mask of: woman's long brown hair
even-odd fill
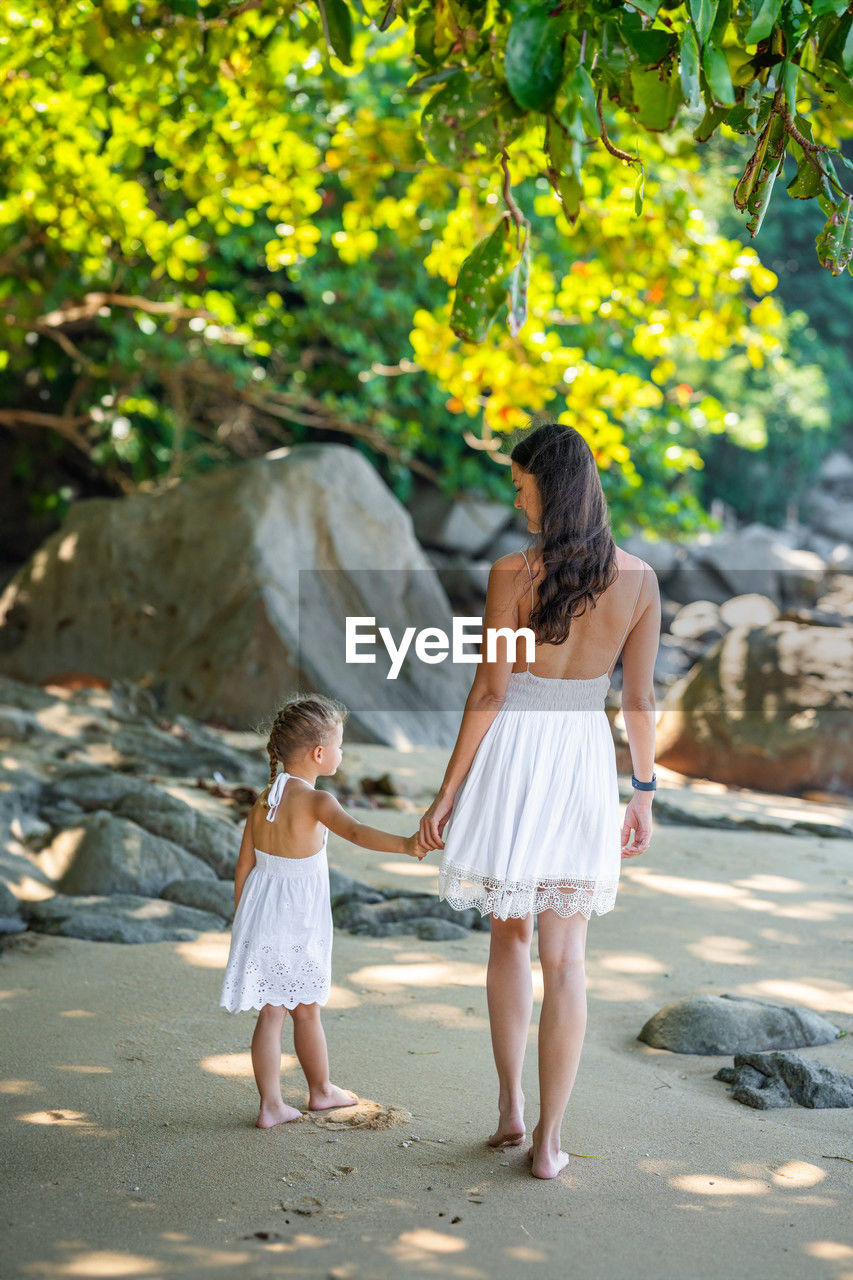
[[[615,548],[604,494],[593,454],[583,437],[573,428],[550,421],[537,426],[514,445],[509,456],[516,464],[535,478],[542,504],[540,544],[545,575],[540,584],[538,601],[528,620],[539,644],[561,644],[567,639],[572,619],[584,613],[611,583],[615,572]]]

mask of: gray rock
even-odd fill
[[[223,930],[225,922],[219,915],[168,902],[162,899],[125,894],[110,897],[57,895],[52,898],[27,904],[27,916],[30,928],[39,932],[98,941],[134,944],[164,941],[185,941],[194,939],[201,932]]]
[[[449,921],[466,929],[472,929],[479,920],[480,913],[474,908],[458,912],[434,895],[412,893],[388,898],[379,903],[350,902],[343,900],[332,911],[337,927],[374,936],[389,936],[384,932],[385,926],[427,918]]]
[[[459,552],[475,557],[483,554],[486,548],[509,524],[512,509],[503,503],[481,499],[459,500],[449,499],[434,488],[416,490],[410,504],[415,533],[421,543],[448,551]]]
[[[462,925],[444,919],[422,918],[411,922],[414,932],[420,939],[435,941],[447,941],[467,938],[471,931]]]
[[[202,859],[219,878],[226,879],[234,875],[241,837],[238,828],[227,821],[204,813],[153,784],[133,776],[100,769],[78,767],[64,772],[60,778],[51,781],[43,812],[48,813],[56,797],[73,798],[86,810],[108,809],[117,816],[129,819],[153,834],[178,845]]]
[[[181,878],[170,882],[162,890],[160,896],[168,901],[215,914],[230,922],[234,916],[234,887],[232,882],[221,880],[213,880],[202,878]]]
[[[377,903],[384,900],[384,894],[370,885],[358,880],[330,867],[329,872],[331,901],[334,908],[338,903],[348,901],[355,903]]]
[[[840,1035],[839,1029],[811,1010],[797,1006],[781,1006],[728,994],[722,996],[704,995],[673,1002],[663,1007],[646,1022],[637,1038],[650,1046],[675,1052],[707,1055],[745,1052],[823,1044],[833,1041]]]
[[[17,680],[4,676],[0,676],[0,706],[7,708],[17,708],[24,711],[35,712],[52,707],[56,700],[54,696],[46,692],[39,685]]]
[[[849,544],[853,543],[853,505],[848,497],[842,497],[824,490],[816,490],[808,498],[804,505],[808,517],[817,532],[836,541]]]
[[[722,620],[720,606],[710,601],[700,600],[682,606],[672,621],[670,628],[671,634],[680,641],[693,640],[704,646],[708,645],[721,638],[728,628]]]
[[[359,450],[340,444],[303,444],[190,478],[156,492],[138,492],[118,500],[96,498],[73,504],[64,524],[8,584],[0,598],[4,643],[0,650],[0,669],[9,676],[37,681],[59,671],[88,671],[156,690],[158,706],[242,730],[269,716],[276,699],[295,687],[332,692],[350,708],[349,736],[402,748],[409,744],[453,745],[471,676],[448,661],[434,666],[407,658],[396,682],[385,679],[391,664],[378,633],[372,648],[377,662],[367,665],[345,662],[345,618],[372,616],[399,641],[407,627],[452,629],[450,603],[416,539],[410,515]],[[236,771],[236,754],[207,752],[196,737],[184,742],[154,726],[127,722],[116,735],[115,746],[131,761],[156,761],[160,770],[187,776],[217,768],[225,777],[250,777]],[[482,537],[495,526],[492,513]]]
[[[32,712],[12,707],[0,706],[0,739],[18,742],[25,742],[38,737],[43,737],[46,732],[36,714]]]
[[[58,875],[58,887],[63,893],[92,894],[134,893],[150,896],[158,895],[167,883],[185,877],[215,879],[214,872],[202,861],[176,844],[152,834],[134,823],[99,810],[59,833],[41,856],[43,863]]]
[[[622,547],[631,554],[643,559],[654,571],[661,585],[664,585],[677,568],[683,556],[681,549],[675,544],[666,540],[652,540],[637,532],[621,542]]]
[[[0,916],[0,937],[19,933],[25,931],[28,927],[26,922],[21,916]]]
[[[20,901],[4,881],[0,881],[0,916],[6,918],[15,917],[20,914]]]
[[[719,607],[719,615],[726,628],[741,626],[756,626],[768,624],[779,617],[779,607],[769,597],[756,594],[734,596]]]
[[[853,457],[841,450],[834,450],[823,459],[818,474],[821,487],[833,490],[839,489],[847,496],[853,497]]]
[[[712,572],[727,589],[727,595],[760,594],[782,604],[815,603],[826,566],[814,553],[792,548],[773,530],[755,522],[731,534],[703,535],[690,548],[690,556],[699,566]]]
[[[713,1078],[732,1084],[731,1094],[734,1100],[757,1109],[789,1106],[793,1103],[816,1109],[853,1107],[853,1077],[821,1062],[805,1059],[800,1055],[788,1052],[741,1053],[734,1057],[734,1068],[722,1067]]]

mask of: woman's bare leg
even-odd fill
[[[540,1178],[553,1178],[568,1162],[568,1156],[561,1148],[561,1125],[578,1069],[587,1021],[585,950],[588,921],[581,913],[566,918],[549,909],[538,916],[539,956],[543,974],[544,992],[539,1024],[539,1057],[540,1119],[533,1132],[531,1173]]]
[[[355,1095],[330,1083],[327,1046],[320,1015],[320,1007],[317,1003],[297,1005],[291,1012],[294,1025],[294,1051],[305,1075],[309,1089],[309,1110],[320,1110],[352,1105],[358,1101]]]
[[[266,1004],[259,1012],[251,1045],[251,1055],[254,1075],[260,1096],[260,1109],[256,1124],[260,1128],[268,1128],[300,1118],[301,1112],[285,1104],[281,1095],[280,1075],[281,1067],[281,1039],[284,1020],[287,1011],[284,1007]]]
[[[491,1146],[519,1145],[525,1138],[524,1099],[521,1089],[521,1076],[532,1010],[532,980],[530,958],[530,946],[533,930],[533,915],[520,919],[500,920],[492,916],[489,960],[487,974],[487,995],[493,1053],[499,1081],[499,1121],[497,1129],[488,1140]]]

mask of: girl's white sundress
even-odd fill
[[[645,570],[644,564],[631,616],[605,673],[590,679],[538,677],[528,669],[510,674],[505,700],[480,744],[468,772],[455,797],[453,808],[443,833],[444,847],[439,878],[439,896],[459,910],[474,907],[499,919],[518,918],[552,909],[561,916],[603,914],[614,908],[621,868],[621,822],[614,743],[605,707],[612,666],[618,656],[636,610]],[[526,557],[533,601],[533,579]]]
[[[233,924],[230,949],[219,1003],[232,1013],[269,1004],[291,1009],[300,1004],[326,1004],[330,993],[333,926],[326,845],[328,829],[317,854],[300,859],[274,855],[255,849],[256,862],[246,879]],[[269,793],[267,821],[274,821],[289,773],[278,774]]]

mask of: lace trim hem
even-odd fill
[[[541,878],[534,881],[505,881],[485,876],[470,868],[450,863],[441,867],[439,877],[439,898],[446,901],[456,910],[478,909],[482,915],[490,914],[500,919],[521,918],[550,909],[563,918],[579,913],[590,919],[593,913],[602,915],[614,909],[619,882],[604,882]]]

